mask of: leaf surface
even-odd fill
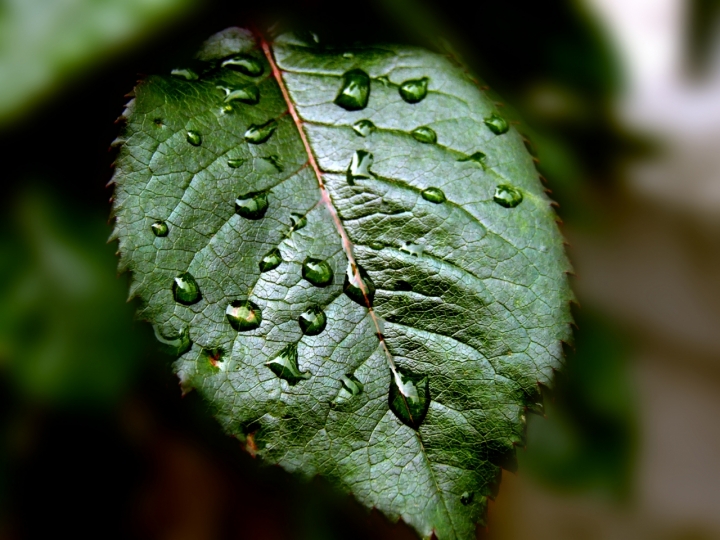
[[[496,489],[501,466],[510,467],[523,434],[525,409],[538,400],[537,382],[548,384],[562,357],[561,340],[570,340],[568,265],[554,215],[520,135],[504,121],[495,104],[450,60],[422,49],[391,45],[336,50],[284,35],[269,44],[240,29],[229,29],[211,38],[197,56],[198,64],[174,76],[152,76],[139,84],[124,116],[127,122],[115,173],[115,236],[120,242],[120,269],[133,271],[131,295],[143,299],[142,316],[153,323],[160,338],[182,355],[174,365],[185,389],[195,388],[207,399],[224,428],[265,460],[308,477],[319,473],[366,505],[412,524],[423,537],[471,539]]]

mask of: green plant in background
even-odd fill
[[[463,70],[441,56],[418,48],[385,45],[341,47],[318,45],[316,36],[283,35],[270,43],[236,28],[212,36],[191,64],[141,82],[123,117],[128,125],[116,143],[121,147],[115,177],[115,234],[120,246],[120,269],[132,271],[131,295],[142,299],[141,316],[154,324],[162,342],[174,343],[181,357],[174,365],[185,389],[198,388],[227,432],[242,439],[250,452],[306,476],[321,474],[368,506],[413,525],[423,537],[471,538],[497,485],[500,468],[513,466],[515,445],[522,441],[524,409],[539,400],[538,383],[549,384],[562,355],[561,341],[570,341],[568,265],[552,208],[521,138]]]

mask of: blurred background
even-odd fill
[[[0,390],[0,539],[44,538],[64,532],[79,537],[179,540],[239,538],[276,539],[415,538],[411,530],[336,494],[320,480],[302,484],[276,467],[263,468],[219,430],[194,392],[184,397],[148,326],[134,321],[134,304],[125,302],[128,276],[116,276],[115,245],[107,245],[112,152],[107,151],[128,93],[142,74],[167,73],[212,33],[232,25],[306,25],[328,42],[350,39],[402,41],[455,52],[502,97],[507,116],[518,121],[556,202],[577,274],[573,279],[578,296],[576,346],[568,351],[568,367],[545,392],[545,415],[529,415],[526,449],[519,448],[520,473],[504,473],[499,498],[490,506],[489,527],[477,530],[479,539],[720,539],[720,0],[479,0],[471,4],[460,0],[288,0],[248,3],[213,0],[0,0]]]

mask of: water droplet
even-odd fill
[[[200,146],[202,142],[201,134],[197,131],[193,130],[188,130],[186,136],[186,138],[189,143],[194,146]]]
[[[499,135],[503,134],[507,132],[509,128],[508,122],[503,118],[494,114],[489,117],[484,119],[485,124],[494,134]]]
[[[429,377],[398,371],[392,374],[389,392],[389,407],[400,421],[414,429],[418,429],[426,416],[430,403]]]
[[[384,75],[377,77],[375,80],[379,83],[386,87],[391,85],[391,82],[388,76]]]
[[[299,326],[304,334],[312,336],[317,335],[323,332],[326,326],[327,320],[325,312],[318,306],[312,306],[302,313],[298,319]]]
[[[290,219],[292,223],[291,231],[295,231],[299,230],[303,228],[307,225],[307,218],[305,215],[297,213],[291,213]]]
[[[194,81],[200,79],[197,73],[191,69],[187,68],[176,68],[171,71],[171,75],[188,81]]]
[[[251,220],[258,220],[264,217],[269,205],[266,191],[261,192],[254,192],[238,197],[235,202],[235,210],[237,214],[246,219]]]
[[[223,105],[220,110],[221,114],[228,114],[233,112],[234,110],[233,106],[232,105],[228,103],[228,104]]]
[[[262,319],[262,314],[260,308],[253,302],[249,300],[237,300],[230,303],[226,309],[226,317],[233,328],[239,332],[243,332],[253,330],[260,326]]]
[[[440,204],[446,201],[446,197],[444,193],[441,189],[434,187],[430,187],[422,191],[421,195],[423,199],[436,204]]]
[[[240,102],[253,105],[258,103],[260,98],[258,87],[253,85],[243,87],[234,89],[223,87],[217,87],[223,89],[226,93],[224,102],[228,103],[234,101],[240,101]]]
[[[457,160],[461,162],[466,162],[471,161],[479,164],[485,167],[484,160],[486,159],[486,155],[482,152],[478,151],[470,155],[466,155],[466,156]]]
[[[409,241],[400,246],[399,250],[409,254],[413,256],[419,257],[423,253],[425,246],[421,244],[417,244]]]
[[[354,54],[350,52],[346,52],[342,54],[343,58],[350,59],[354,58]]]
[[[242,158],[235,158],[227,160],[228,166],[232,168],[239,168],[246,160]]]
[[[374,124],[370,120],[366,119],[362,119],[353,124],[353,129],[358,136],[366,137],[372,133],[376,128]]]
[[[281,254],[278,248],[273,248],[263,257],[259,263],[259,268],[261,272],[266,272],[272,270],[276,268],[283,262]]]
[[[303,380],[310,378],[310,374],[300,372],[298,364],[297,344],[293,343],[287,346],[272,360],[264,364],[271,369],[276,376],[286,381],[292,386]]]
[[[256,77],[263,73],[263,66],[261,62],[251,56],[245,55],[237,55],[223,61],[221,65],[249,76]]]
[[[384,243],[372,241],[368,245],[371,249],[376,250],[380,250],[384,249],[385,245]]]
[[[335,104],[347,110],[352,111],[363,109],[367,106],[370,92],[370,83],[369,76],[363,71],[359,69],[354,69],[347,72],[343,75],[343,83],[334,101]]]
[[[412,291],[412,286],[408,281],[404,280],[397,280],[394,285],[394,290],[403,292]]]
[[[427,96],[427,87],[429,79],[426,76],[420,79],[408,80],[402,83],[399,88],[399,92],[403,100],[412,104],[422,101]]]
[[[302,277],[312,284],[318,287],[326,287],[332,283],[334,275],[332,268],[327,261],[322,260],[310,257],[307,257],[304,262],[302,268]]]
[[[345,374],[341,379],[342,388],[352,396],[356,396],[361,394],[364,389],[364,385],[352,374]]]
[[[156,237],[164,237],[168,235],[169,230],[168,226],[165,221],[160,220],[156,220],[151,226],[152,231]]]
[[[279,157],[276,155],[271,155],[269,156],[265,156],[260,158],[260,162],[258,163],[257,172],[267,172],[269,173],[282,172],[283,168],[280,163]]]
[[[523,199],[523,196],[520,190],[510,185],[498,185],[496,188],[493,199],[498,204],[509,209],[515,207],[521,203]]]
[[[422,126],[417,128],[411,133],[414,139],[422,143],[429,144],[433,144],[437,142],[437,135],[434,130],[427,126]]]
[[[376,289],[374,284],[367,272],[359,265],[357,265],[357,274],[353,272],[350,264],[348,264],[343,285],[343,291],[351,300],[364,307],[372,306]],[[357,275],[364,285],[365,292],[364,293]]]
[[[474,492],[469,492],[465,491],[461,496],[460,500],[463,505],[466,506],[472,503],[474,499]]]
[[[353,156],[347,170],[347,178],[348,184],[353,185],[355,184],[354,179],[371,178],[372,174],[369,169],[372,164],[374,159],[372,154],[364,150],[357,150]]]
[[[186,305],[191,305],[197,303],[201,298],[201,294],[199,286],[193,276],[189,273],[185,272],[177,276],[174,280],[172,286],[173,295],[176,302]]]
[[[223,362],[224,350],[221,348],[204,348],[201,353],[205,358],[213,369],[217,370],[222,368]]]
[[[189,333],[189,328],[185,327],[175,336],[166,337],[161,334],[158,328],[155,324],[153,328],[156,339],[162,344],[162,349],[168,354],[175,356],[179,356],[190,350],[192,344]]]
[[[260,144],[265,142],[270,138],[277,128],[277,124],[276,120],[272,119],[261,125],[256,125],[254,124],[249,127],[244,136],[246,141],[253,144]]]

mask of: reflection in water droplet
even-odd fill
[[[237,198],[235,202],[235,210],[237,214],[246,219],[251,220],[258,220],[263,218],[269,206],[267,194],[269,193],[266,190],[262,192],[254,192],[243,195]]]
[[[343,83],[334,101],[335,104],[347,110],[353,111],[362,109],[366,107],[369,98],[370,90],[370,83],[369,76],[363,71],[359,69],[354,69],[347,72],[343,75]]]
[[[224,350],[221,348],[203,348],[201,355],[205,358],[212,368],[217,369],[215,370],[223,368],[224,356]]]
[[[419,257],[423,253],[425,246],[421,244],[416,244],[413,242],[409,241],[404,243],[404,244],[400,246],[399,250],[409,254],[413,256]]]
[[[168,235],[169,230],[168,226],[165,221],[160,220],[156,220],[151,226],[152,231],[156,237],[164,237]]]
[[[364,307],[372,306],[374,301],[374,297],[376,289],[372,280],[362,266],[357,265],[357,274],[353,272],[350,264],[348,264],[343,285],[343,291],[351,300]],[[359,278],[364,285],[365,291],[363,292]]]
[[[260,326],[262,319],[262,314],[260,308],[253,302],[249,300],[237,300],[230,303],[226,309],[226,317],[233,328],[239,332],[243,332],[253,330]]]
[[[188,81],[194,81],[200,79],[197,73],[191,69],[187,68],[176,68],[171,71],[171,75]]]
[[[486,155],[482,152],[478,151],[470,155],[466,155],[466,156],[457,160],[461,162],[466,162],[471,161],[479,164],[485,167],[484,160],[486,159]]]
[[[222,89],[225,93],[224,102],[228,103],[234,101],[240,101],[240,102],[253,105],[258,103],[260,98],[258,87],[253,85],[232,89],[227,87],[219,86],[217,88]]]
[[[229,159],[227,163],[229,167],[234,168],[239,168],[246,160],[242,158],[236,158],[232,159]]]
[[[374,159],[372,154],[364,150],[357,150],[354,154],[348,167],[346,176],[349,185],[355,185],[354,179],[371,178],[372,174],[369,169],[372,164]]]
[[[316,305],[309,308],[303,313],[302,313],[298,319],[299,326],[304,334],[312,336],[317,335],[323,332],[326,326],[327,320],[325,312],[320,308],[322,307]]]
[[[189,143],[194,146],[200,146],[202,142],[201,134],[197,131],[193,130],[188,130],[186,136],[186,138]]]
[[[246,141],[253,144],[260,144],[265,142],[270,138],[277,128],[277,124],[276,120],[272,119],[261,125],[256,125],[254,124],[249,127],[244,136]]]
[[[302,277],[312,284],[318,287],[326,287],[332,283],[334,275],[332,268],[327,261],[322,260],[310,257],[307,257],[304,262],[302,268]]]
[[[421,101],[427,96],[427,87],[429,79],[426,77],[420,78],[422,79],[408,80],[402,83],[399,88],[399,92],[404,101],[413,104]]]
[[[259,263],[259,268],[261,272],[266,272],[272,270],[276,268],[283,262],[281,254],[278,248],[273,248],[263,257]]]
[[[460,500],[462,504],[466,506],[473,502],[474,498],[474,492],[469,492],[465,491],[461,496]]]
[[[520,190],[510,185],[498,185],[496,188],[495,193],[493,198],[496,203],[504,207],[509,208],[515,207],[521,203],[523,199],[523,196]]]
[[[422,143],[429,144],[433,144],[437,142],[437,135],[434,130],[427,126],[421,126],[412,131],[412,135],[416,140]]]
[[[503,134],[507,132],[509,128],[507,121],[503,118],[497,115],[493,114],[491,117],[485,118],[484,122],[491,131],[497,135]]]
[[[186,305],[193,305],[201,299],[201,293],[198,285],[193,276],[189,272],[179,274],[173,281],[172,288],[173,295],[176,302]]]
[[[238,71],[246,75],[254,77],[261,75],[263,72],[263,66],[261,62],[251,56],[245,55],[237,55],[223,61],[221,65],[228,68]]]
[[[291,232],[299,230],[303,228],[307,225],[307,218],[305,215],[297,213],[291,213],[290,217],[292,224],[291,228]]]
[[[374,124],[370,120],[364,119],[360,120],[353,124],[353,129],[358,136],[366,137],[372,133],[376,128]]]
[[[389,392],[389,407],[400,421],[414,429],[418,429],[426,416],[430,403],[429,377],[398,371],[391,375],[391,380]]]
[[[421,194],[424,199],[428,201],[436,204],[440,204],[446,201],[446,197],[444,193],[441,189],[434,187],[430,187],[424,190],[423,190]]]
[[[352,374],[345,374],[341,379],[342,388],[352,396],[356,396],[361,394],[364,389],[364,385]]]
[[[287,346],[272,360],[264,364],[271,369],[276,376],[286,381],[292,386],[303,380],[310,378],[310,374],[300,372],[298,364],[297,344],[293,343]]]
[[[192,343],[189,334],[189,328],[186,327],[181,330],[178,335],[166,337],[161,334],[157,325],[153,325],[153,328],[156,339],[162,344],[162,349],[168,354],[174,356],[179,356],[190,350]]]

